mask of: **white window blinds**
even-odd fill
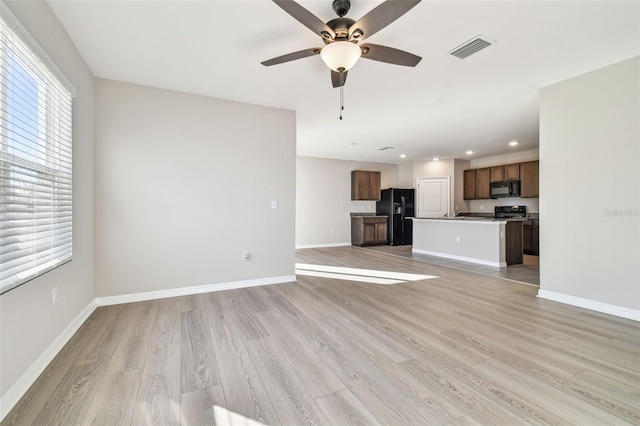
[[[43,62],[18,36],[4,17],[0,17],[0,243],[0,294],[7,291],[70,260],[72,254],[72,96]]]

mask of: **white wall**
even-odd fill
[[[350,212],[375,212],[376,205],[375,201],[351,201],[351,170],[369,170],[381,172],[381,189],[396,187],[398,167],[393,164],[369,163],[297,156],[296,183],[296,247],[323,246],[350,244],[351,240],[350,221]]]
[[[518,163],[530,161],[534,161],[539,159],[539,149],[533,149],[531,150],[521,151],[498,155],[474,159],[470,159],[470,168],[479,168]],[[506,146],[505,150],[509,148]]]
[[[13,13],[75,87],[78,96],[73,100],[73,261],[62,266],[0,296],[0,378],[1,412],[5,412],[10,399],[24,391],[16,382],[52,343],[89,304],[95,296],[94,281],[94,198],[93,194],[94,184],[94,79],[66,33],[44,1],[5,1]],[[51,304],[52,287],[57,287],[58,301],[56,305]]]
[[[294,275],[295,174],[295,112],[104,80],[96,80],[96,296],[110,296],[177,288]],[[243,263],[241,256],[243,250],[251,251],[251,260]],[[277,209],[271,209],[271,200],[277,201]]]
[[[483,199],[485,200],[467,200],[471,212],[494,213],[494,206],[525,205],[528,213],[539,213],[539,198],[518,198]],[[531,161],[539,160],[539,149],[529,150],[470,160],[470,168],[480,168],[517,163]]]
[[[397,181],[394,186],[401,188],[414,188],[416,184],[415,178],[413,172],[413,168],[414,166],[413,161],[409,161],[398,164],[398,172]]]
[[[640,56],[542,89],[540,99],[540,189],[542,196],[540,206],[544,224],[540,229],[540,248],[545,257],[540,270],[541,280],[540,295],[575,304],[585,303],[588,307],[605,311],[620,308],[618,313],[634,313],[640,320],[640,270],[639,263],[640,218],[638,213],[640,194],[640,124]]]

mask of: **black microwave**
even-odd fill
[[[510,180],[512,181],[490,182],[490,198],[495,199],[499,198],[514,197],[520,197],[520,180]]]

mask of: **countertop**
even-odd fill
[[[478,217],[461,216],[457,217],[447,217],[425,218],[411,218],[414,220],[427,220],[444,221],[448,221],[471,222],[507,222],[518,221],[523,222],[531,219],[526,218],[503,218],[497,219],[493,217]]]
[[[377,215],[376,213],[372,212],[361,212],[363,213],[357,212],[351,212],[350,215],[350,217],[371,217],[388,218],[388,216],[386,215]]]

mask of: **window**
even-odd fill
[[[72,259],[72,104],[71,94],[43,61],[19,36],[4,14],[0,19],[0,273],[0,294],[7,291]]]

